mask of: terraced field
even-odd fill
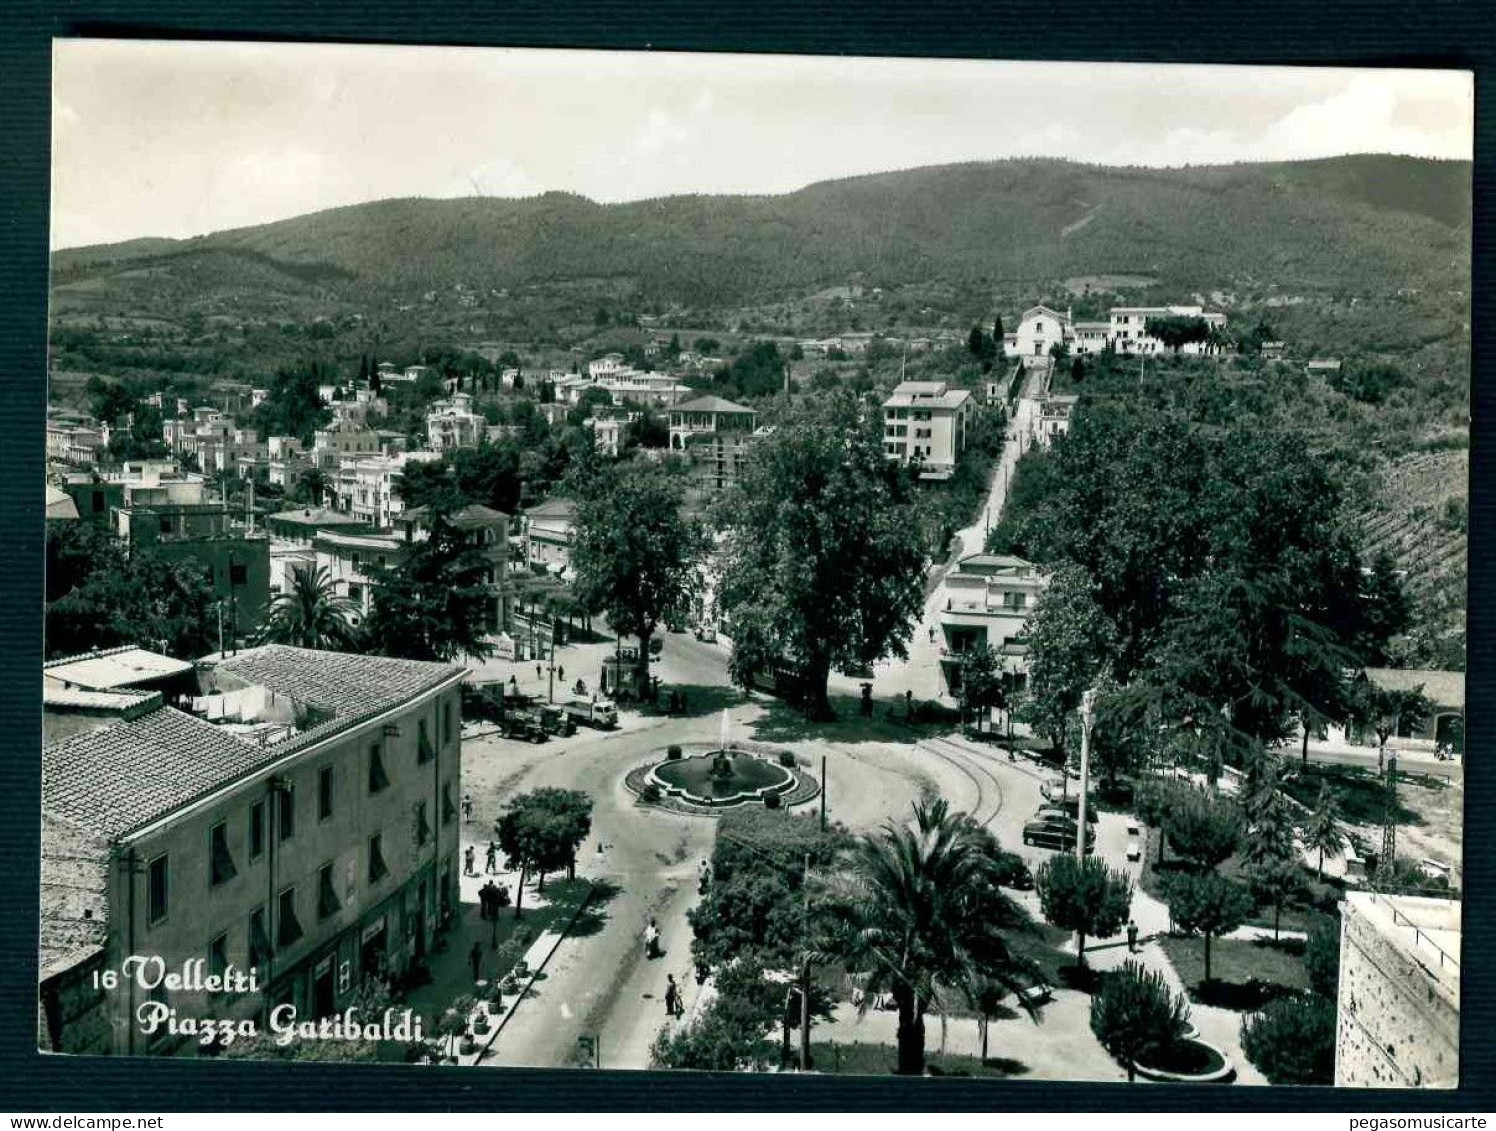
[[[1466,513],[1468,494],[1468,450],[1422,452],[1396,460],[1387,470],[1377,503],[1357,517],[1357,524],[1365,533],[1368,552],[1388,552],[1406,574],[1406,587],[1424,624],[1432,631],[1464,630],[1468,556],[1467,552]]]

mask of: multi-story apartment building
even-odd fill
[[[945,382],[906,381],[898,385],[884,404],[884,450],[887,458],[920,465],[923,479],[945,479],[951,476],[966,444],[966,430],[974,405],[970,391],[950,388]]]
[[[465,393],[456,393],[448,400],[434,403],[426,416],[428,445],[431,450],[441,452],[458,448],[476,448],[485,436],[487,421],[482,415],[472,411],[472,397]]]
[[[46,428],[47,458],[70,464],[87,466],[96,463],[106,442],[100,429],[83,424],[49,421]]]
[[[378,454],[380,449],[377,435],[371,430],[359,423],[345,420],[335,422],[325,429],[318,430],[314,433],[312,459],[317,465],[325,470],[337,469],[345,459]]]
[[[1002,670],[1012,676],[1020,689],[1027,673],[1027,623],[1048,581],[1034,564],[1012,556],[981,553],[962,558],[943,580],[939,603],[941,689],[945,695],[959,697],[961,657],[970,649],[990,648],[996,653]]]
[[[757,413],[752,409],[717,396],[697,396],[672,407],[669,418],[669,444],[671,452],[685,455],[691,460],[693,477],[696,487],[708,492],[723,491],[735,484],[748,459],[755,432]]]
[[[372,611],[374,583],[378,570],[395,566],[406,551],[404,540],[393,531],[339,529],[330,527],[317,530],[312,541],[316,567],[326,571],[336,595],[351,602],[358,611],[350,620],[356,625]]]
[[[1078,396],[1066,394],[1051,394],[1041,398],[1038,403],[1038,412],[1032,416],[1032,435],[1034,441],[1047,448],[1056,437],[1068,434],[1071,418],[1078,400]]]
[[[610,458],[617,458],[623,450],[630,426],[640,417],[640,413],[616,410],[591,417],[585,422],[593,434],[594,446],[597,452]]]
[[[542,566],[552,572],[559,573],[568,569],[570,551],[576,528],[576,504],[569,499],[550,499],[525,511],[523,538],[525,561],[532,566]]]
[[[145,549],[166,560],[185,564],[204,570],[215,598],[223,603],[230,628],[242,634],[252,632],[260,623],[270,599],[270,549],[268,537],[237,521],[237,515],[216,502],[157,501],[153,496],[169,490],[166,486],[130,492],[125,503],[113,509],[114,530],[130,552]],[[179,485],[201,487],[201,483]]]
[[[346,457],[341,461],[331,485],[339,509],[351,514],[373,527],[388,529],[404,509],[404,502],[396,490],[396,484],[410,463],[440,460],[439,452],[415,451],[395,454]]]
[[[512,597],[510,589],[508,560],[510,519],[508,515],[480,505],[468,505],[450,514],[447,521],[467,545],[477,550],[488,564],[486,581],[492,598],[482,626],[490,633],[509,630],[512,614]],[[396,521],[397,535],[406,546],[430,537],[432,519],[427,509],[423,507],[404,512]]]
[[[201,673],[201,691],[184,711],[164,704],[159,693],[143,693],[128,707],[42,750],[43,833],[39,999],[43,1046],[55,1051],[162,1055],[197,1050],[196,1038],[146,1032],[141,1017],[172,1008],[181,1016],[267,1020],[267,1010],[289,1005],[301,1021],[345,1009],[369,980],[397,978],[422,959],[458,901],[461,667],[270,645],[242,652]],[[203,977],[254,971],[253,992],[145,989],[126,976],[111,990],[94,985],[95,971],[120,971],[130,955],[158,956],[174,974],[199,961]]]

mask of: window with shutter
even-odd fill
[[[424,718],[418,721],[418,764],[423,764],[431,760],[435,753],[430,740],[427,722]]]
[[[369,793],[377,794],[389,786],[389,780],[384,767],[382,757],[382,746],[377,743],[372,745],[370,749],[369,772]]]
[[[388,874],[388,869],[382,851],[382,834],[375,834],[369,840],[368,869],[368,881],[372,886]]]
[[[249,940],[248,957],[250,967],[256,967],[267,961],[274,953],[266,930],[264,908],[260,906],[251,913],[249,921]]]
[[[418,846],[424,846],[431,834],[431,829],[428,819],[426,801],[421,801],[417,807],[416,838]]]
[[[210,886],[218,886],[232,879],[237,873],[228,843],[226,822],[220,822],[212,826],[210,833]]]
[[[289,946],[301,938],[304,933],[296,914],[294,886],[280,892],[277,920],[277,944],[281,947]]]
[[[318,917],[324,919],[337,913],[341,908],[341,903],[335,889],[333,874],[334,866],[331,862],[321,868],[319,874],[318,903]]]

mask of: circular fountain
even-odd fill
[[[670,799],[685,809],[714,810],[754,803],[762,804],[770,794],[784,797],[798,790],[812,797],[816,791],[802,789],[802,776],[793,767],[781,764],[763,752],[740,748],[729,740],[729,717],[724,709],[719,740],[716,745],[682,752],[683,756],[657,762],[643,775],[638,792],[652,784],[661,797]]]

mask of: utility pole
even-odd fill
[[[1089,689],[1083,693],[1081,709],[1082,727],[1080,786],[1078,805],[1077,838],[1076,852],[1078,860],[1083,863],[1086,855],[1087,809],[1089,777],[1089,764],[1090,742],[1094,716],[1094,706],[1097,693],[1094,689]]]
[[[802,884],[804,901],[804,942],[806,947],[802,969],[801,996],[801,1034],[799,1066],[802,1073],[810,1070],[810,988],[811,968],[809,942],[809,913],[810,899],[809,878],[810,856],[807,852],[805,858]]]
[[[223,617],[223,605],[221,597],[215,604],[217,615],[218,630],[219,658],[221,660],[225,658],[224,632]]]
[[[824,833],[827,827],[826,766],[826,757],[823,753],[821,761],[821,770],[820,819],[820,830]]]

